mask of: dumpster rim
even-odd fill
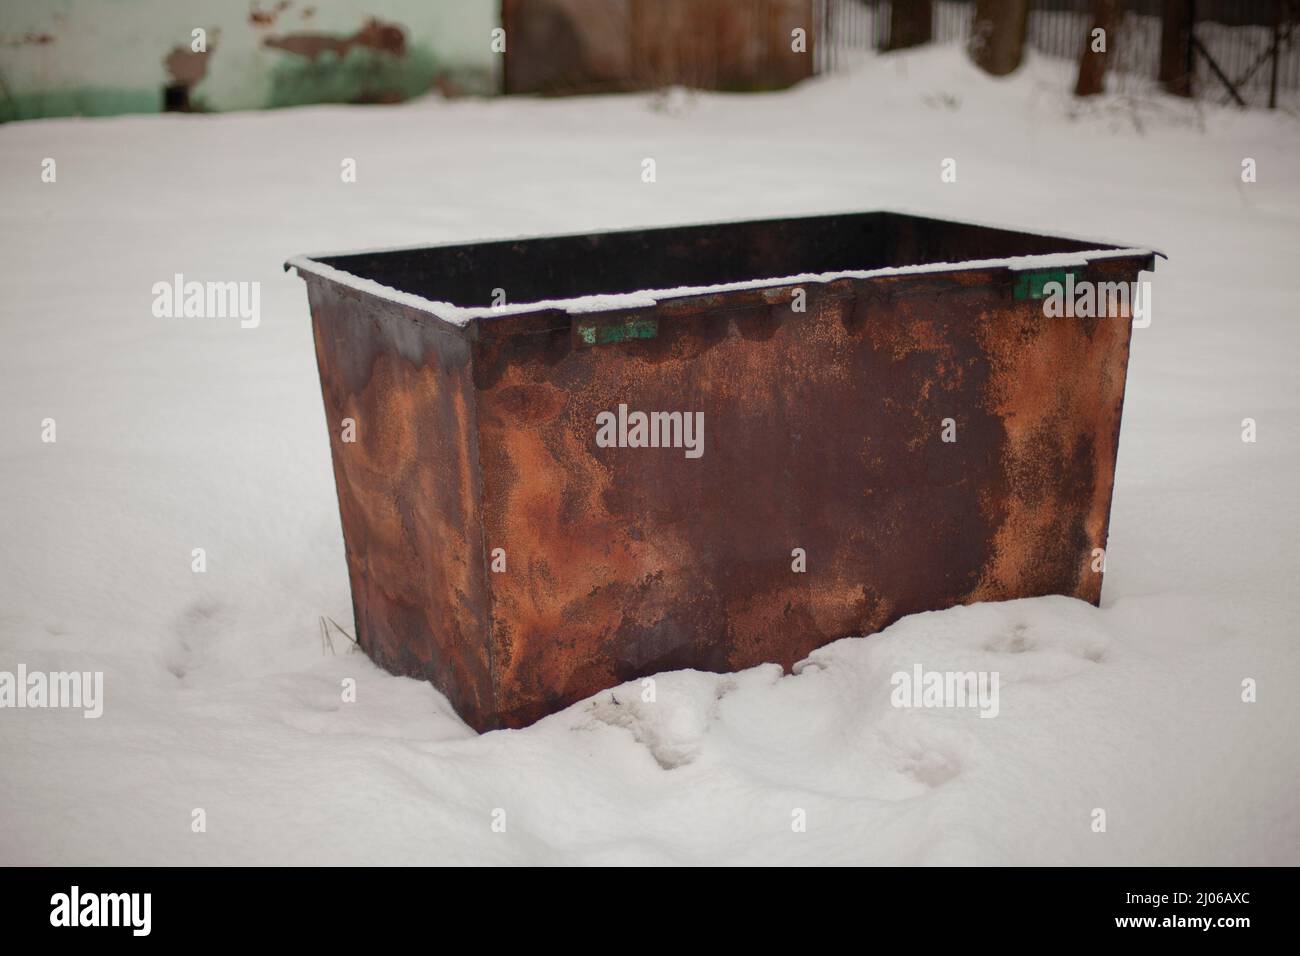
[[[519,236],[298,255],[283,262],[284,271],[292,269],[301,277],[306,274],[418,311],[462,332],[487,319],[555,312],[574,317],[652,308],[670,300],[796,285],[824,285],[842,279],[865,280],[888,277],[1003,269],[1011,272],[1084,267],[1094,260],[1135,257],[1168,259],[1165,253],[1150,246],[1125,246],[1057,233],[1029,233],[1046,238],[1097,244],[1096,248],[1057,253],[924,263],[863,270],[838,270],[820,273],[803,273],[705,285],[649,289],[512,303],[499,306],[462,306],[401,290],[325,263],[322,259],[465,247],[502,242],[518,242],[587,237],[686,228],[735,225],[872,214],[897,215],[943,223],[1023,233],[1023,229],[880,209],[776,218],[710,221],[638,228],[623,228],[570,233]]]

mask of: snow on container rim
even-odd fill
[[[738,225],[768,221],[764,219],[703,221],[667,226],[628,227],[572,233],[495,237],[294,256],[283,263],[283,269],[311,274],[356,291],[417,310],[456,327],[465,328],[473,321],[556,309],[571,315],[654,307],[661,301],[727,292],[779,287],[794,284],[823,284],[844,279],[858,279],[1003,268],[1011,272],[1083,267],[1093,260],[1139,256],[1169,257],[1153,247],[1121,247],[1098,240],[1053,232],[1050,237],[1068,241],[1098,243],[1097,249],[1068,252],[927,263],[869,269],[803,273],[725,283],[636,290],[631,292],[595,294],[503,304],[499,306],[460,306],[398,289],[323,263],[323,259],[453,248],[497,242],[527,242],[591,237],[660,229]],[[1013,227],[961,220],[943,220],[956,225],[1015,231]],[[913,217],[920,214],[895,210],[862,210],[842,215],[879,213]]]

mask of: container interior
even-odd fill
[[[320,263],[404,292],[466,308],[492,306],[495,289],[503,289],[511,304],[780,278],[787,276],[1110,249],[1116,246],[886,212],[863,213],[624,231],[318,257]]]

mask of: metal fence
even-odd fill
[[[1273,69],[1270,53],[1276,35],[1278,41],[1277,86],[1282,91],[1300,91],[1300,0],[1194,0],[1195,36],[1223,75],[1249,105],[1267,104]],[[890,3],[886,0],[814,0],[823,42],[816,54],[816,69],[820,72],[838,69],[862,51],[888,49],[890,41]],[[1118,89],[1135,92],[1156,89],[1159,72],[1163,0],[1126,0],[1124,16],[1117,35],[1109,39],[1111,54],[1108,68]],[[1026,44],[1039,54],[1077,61],[1092,26],[1094,0],[1031,0]],[[969,34],[974,8],[973,0],[934,0],[932,15],[934,43],[964,42]],[[1231,102],[1233,97],[1204,56],[1196,57],[1197,94],[1214,102]]]

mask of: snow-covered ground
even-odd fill
[[[95,721],[69,710],[0,710],[0,863],[853,862],[886,863],[1300,863],[1300,700],[1297,641],[1300,473],[1300,266],[1300,123],[1290,116],[1196,108],[1167,99],[1074,106],[1067,96],[1069,66],[1039,59],[1005,82],[984,78],[951,46],[865,61],[859,69],[778,94],[422,102],[391,108],[312,108],[261,114],[44,121],[0,127],[0,669],[104,671],[104,715]],[[1151,327],[1135,331],[1102,608],[1054,597],[914,616],[879,635],[824,647],[794,676],[770,665],[734,675],[662,674],[656,704],[606,692],[524,730],[474,736],[429,685],[380,672],[361,654],[321,649],[320,616],[351,626],[351,607],[303,283],[279,265],[302,252],[872,207],[1056,231],[1161,248]],[[1000,714],[892,708],[890,675],[919,661],[927,668],[1000,672]],[[154,318],[151,287],[178,272],[193,280],[261,281],[261,321]],[[957,159],[958,182],[940,182],[941,160]],[[642,158],[657,160],[657,183],[641,182]],[[207,549],[207,573],[191,573],[194,547]],[[357,183],[340,182],[343,159],[357,160]],[[1258,182],[1241,182],[1244,157],[1257,160]],[[357,680],[357,702],[341,702],[341,680]],[[57,182],[41,182],[43,158],[57,160]],[[1245,417],[1258,421],[1258,442],[1241,441]],[[1242,702],[1243,679],[1257,680],[1258,702]],[[43,419],[56,419],[57,442],[42,442]],[[1107,811],[1106,832],[1093,832],[1094,807]],[[206,811],[206,833],[192,832],[194,809]]]

